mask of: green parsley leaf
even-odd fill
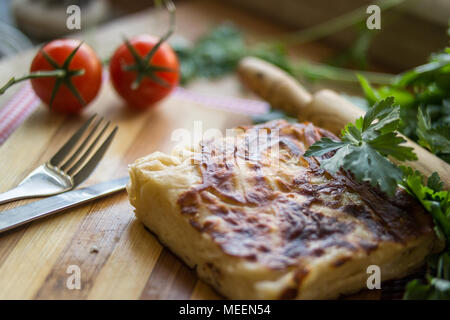
[[[450,163],[450,47],[443,52],[433,55],[428,63],[405,72],[394,78],[391,85],[374,88],[363,76],[358,75],[361,87],[368,102],[372,104],[389,96],[393,96],[396,103],[400,105],[400,124],[398,130],[445,161]]]
[[[396,79],[395,84],[400,87],[404,87],[413,84],[423,84],[433,82],[437,77],[443,73],[447,73],[449,71],[445,67],[450,66],[450,54],[445,52],[440,54],[434,55],[429,63],[419,66],[413,69],[402,74]]]
[[[433,172],[433,174],[428,178],[427,185],[428,187],[436,192],[442,191],[443,189],[443,183],[440,179],[439,174],[438,176],[437,172]]]
[[[417,116],[417,126],[416,133],[419,138],[418,143],[432,152],[436,154],[446,154],[450,155],[450,123],[444,126],[437,126],[433,127],[431,122],[431,118],[429,113],[423,111],[423,108],[419,108]]]
[[[450,251],[445,251],[439,254],[434,254],[427,258],[429,273],[436,274],[436,277],[441,278],[446,280],[450,280]]]
[[[363,76],[361,74],[357,74],[357,78],[359,79],[360,83],[361,86],[369,103],[372,104],[381,99],[381,98],[377,90],[372,87],[367,79]]]
[[[336,141],[333,140],[329,138],[322,138],[322,139],[318,141],[311,146],[310,147],[305,154],[305,156],[309,156],[312,155],[317,156],[321,156],[329,152],[337,149],[346,145],[344,142]]]
[[[436,225],[435,229],[438,238],[446,241],[447,250],[439,254],[434,254],[427,258],[427,281],[414,280],[408,283],[405,293],[404,299],[450,299],[450,252],[449,248],[450,240],[450,191],[443,191],[443,184],[436,172],[429,177],[426,186],[424,183],[424,177],[419,171],[415,171],[411,168],[402,166],[401,168],[404,174],[402,185],[407,191],[416,197],[431,215]]]
[[[250,55],[258,57],[276,65],[288,72],[292,72],[292,68],[287,56],[287,51],[285,47],[279,44],[275,45],[264,44],[249,46],[245,44],[243,32],[231,23],[225,23],[214,28],[193,44],[180,38],[176,38],[171,41],[171,45],[177,55],[180,62],[181,83],[185,84],[196,78],[215,78],[234,71],[239,61],[242,57]]]
[[[352,172],[358,181],[368,181],[372,186],[377,186],[389,195],[394,195],[398,182],[402,180],[403,172],[385,156],[390,156],[402,161],[418,159],[411,148],[399,145],[406,141],[396,133],[400,120],[400,112],[399,107],[395,105],[393,97],[389,97],[381,100],[368,110],[365,116],[356,120],[355,124],[349,123],[342,131],[341,141],[337,141],[327,138],[323,138],[315,143],[305,152],[304,156],[323,156],[332,151],[337,151],[330,157],[323,157],[321,161],[322,167],[333,174],[341,168]]]
[[[226,23],[215,28],[210,32],[202,37],[193,45],[191,45],[185,41],[173,41],[171,44],[179,59],[181,67],[181,81],[183,84],[194,78],[198,77],[213,78],[224,74],[234,70],[239,60],[245,54],[246,49],[242,33],[230,23]]]
[[[430,278],[425,284],[418,280],[414,280],[408,283],[405,294],[404,299],[409,300],[446,300],[450,299],[450,281],[438,278]]]
[[[419,200],[424,207],[432,216],[436,224],[443,232],[448,244],[450,244],[450,192],[442,190],[442,184],[437,173],[433,173],[428,180],[428,184],[426,186],[423,181],[424,177],[419,171],[415,171],[408,167],[408,168],[402,166],[401,168],[404,173],[402,184],[405,188]]]
[[[428,266],[426,281],[416,280],[418,279],[412,281],[407,284],[405,292],[404,299],[415,300],[419,299],[422,300],[429,299],[427,300],[450,299],[450,251],[447,250],[442,253],[433,255],[427,258]]]

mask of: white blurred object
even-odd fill
[[[27,34],[38,39],[50,39],[64,35],[74,31],[67,28],[66,23],[68,16],[66,11],[68,6],[74,4],[78,4],[81,9],[81,30],[94,26],[104,20],[109,12],[109,2],[104,0],[76,1],[70,1],[28,0],[13,0],[11,4],[12,13],[19,28]]]
[[[7,24],[0,22],[0,58],[19,52],[22,50],[32,47],[32,43],[22,32],[15,28]]]

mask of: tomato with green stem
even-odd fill
[[[169,94],[178,83],[179,79],[179,63],[176,55],[167,43],[162,43],[153,54],[152,58],[147,63],[145,57],[155,46],[158,42],[158,39],[149,35],[140,35],[128,41],[117,49],[110,62],[110,74],[113,85],[118,94],[132,107],[139,108],[144,108],[152,105]]]
[[[124,42],[115,52],[110,61],[110,74],[113,86],[119,95],[133,108],[142,109],[151,106],[168,95],[179,82],[179,64],[177,56],[170,46],[165,42],[173,32],[174,26],[174,17],[175,7],[171,1],[165,1],[164,3],[170,14],[171,19],[169,31],[163,37],[159,39],[149,35],[140,35]]]
[[[44,46],[36,55],[31,64],[29,74],[18,78],[11,78],[9,82],[0,89],[0,95],[8,88],[14,84],[25,80],[30,79],[33,89],[38,97],[49,106],[52,111],[64,113],[76,113],[81,110],[96,97],[101,86],[102,78],[102,65],[100,60],[92,49],[86,44],[78,40],[70,39],[61,39],[52,41]]]
[[[41,100],[48,104],[52,110],[65,113],[75,113],[79,111],[96,97],[101,86],[102,76],[102,65],[100,60],[95,53],[88,45],[77,40],[70,39],[54,40],[48,44],[36,55],[31,64],[30,71],[34,72],[46,70],[64,70],[65,75],[61,77],[45,77],[33,78],[31,81],[32,87]]]

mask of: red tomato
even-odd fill
[[[102,78],[102,65],[100,60],[91,47],[83,43],[76,53],[68,67],[68,71],[79,70],[84,70],[84,74],[69,76],[67,78],[75,87],[86,104],[93,100],[97,95],[101,86]],[[76,113],[83,109],[83,105],[79,99],[74,95],[67,85],[62,83],[58,90],[51,106],[51,110],[64,113]],[[60,67],[64,62],[72,51],[80,44],[80,40],[66,39],[52,41],[42,48]],[[31,80],[32,87],[42,101],[49,105],[52,92],[56,82],[56,77],[46,77],[44,78],[35,78]],[[46,60],[41,51],[39,51],[34,58],[30,68],[30,72],[49,70],[56,69]]]
[[[110,62],[110,74],[113,85],[118,94],[132,107],[140,109],[148,107],[167,96],[178,83],[179,79],[179,64],[177,56],[170,46],[165,42],[157,49],[147,65],[142,66],[148,70],[143,72],[141,67],[141,71],[129,70],[128,72],[125,68],[138,64],[126,44],[122,44],[115,52]],[[147,53],[155,46],[159,39],[149,35],[140,35],[128,41],[138,54],[142,62]],[[150,66],[169,68],[172,71],[148,71]],[[133,83],[138,76],[139,72],[143,75],[142,80],[137,88],[133,88]],[[162,81],[164,85],[152,79],[149,73]]]

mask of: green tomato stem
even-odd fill
[[[66,76],[66,71],[62,69],[58,69],[58,70],[45,71],[41,71],[33,72],[27,75],[18,78],[12,77],[4,86],[0,88],[0,95],[4,93],[8,88],[17,83],[21,82],[25,80],[37,78],[50,77],[62,78]]]
[[[65,60],[62,65],[60,65],[42,49],[41,53],[45,59],[51,66],[55,68],[54,70],[46,70],[33,72],[27,75],[18,78],[12,77],[4,86],[0,88],[0,95],[4,93],[8,88],[15,84],[25,80],[36,78],[53,77],[56,79],[51,95],[49,105],[50,109],[59,88],[63,84],[70,89],[70,90],[82,105],[86,104],[84,100],[80,94],[77,89],[73,84],[71,80],[72,77],[82,75],[86,72],[84,69],[73,70],[69,70],[69,66],[75,55],[83,43],[84,42],[80,42],[78,46],[71,52]]]
[[[159,71],[174,72],[174,70],[151,64],[151,60],[152,58],[160,47],[173,33],[175,29],[175,23],[176,21],[175,16],[176,8],[172,0],[162,0],[162,2],[169,13],[170,21],[168,30],[144,57],[141,57],[130,42],[125,38],[124,40],[125,44],[135,60],[135,63],[131,65],[123,65],[123,71],[133,71],[137,73],[137,76],[135,80],[131,85],[131,90],[137,90],[142,81],[146,77],[163,86],[168,86],[164,79],[157,76],[155,72]]]

